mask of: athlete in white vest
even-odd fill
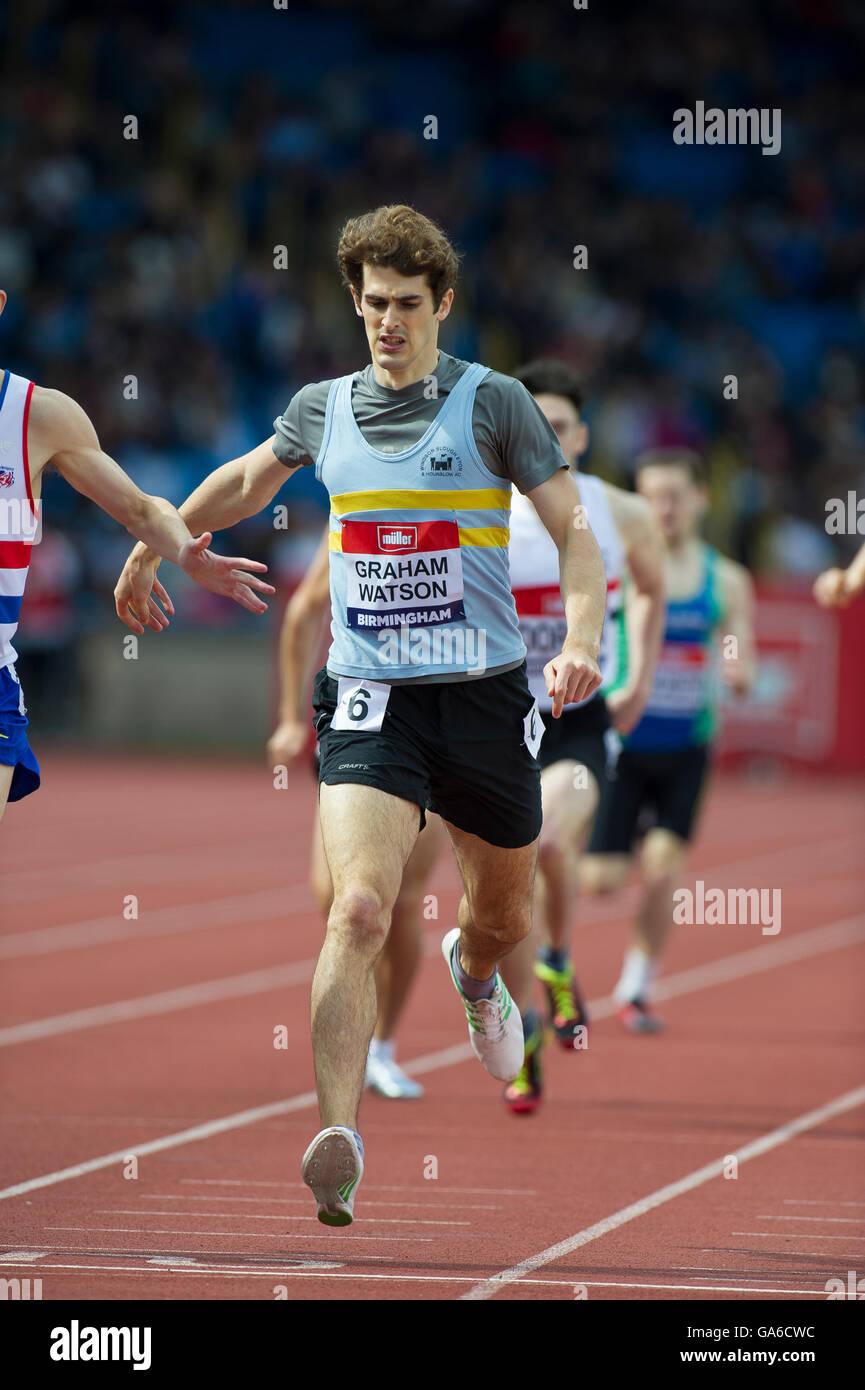
[[[264,571],[262,563],[218,556],[209,551],[210,533],[193,538],[177,512],[165,499],[144,495],[116,463],[101,450],[93,425],[81,407],[63,393],[38,386],[22,377],[0,368],[0,818],[8,801],[18,801],[40,786],[39,764],[28,742],[26,706],[16,671],[17,654],[12,642],[18,626],[32,549],[40,540],[42,473],[51,463],[67,481],[143,541],[156,546],[204,588],[228,595],[253,612],[264,612],[267,606],[251,590],[273,593],[273,587],[242,571]],[[130,597],[147,612],[149,588],[130,590]],[[129,625],[141,633],[142,627],[130,614]],[[0,289],[0,314],[8,296]]]
[[[596,689],[606,587],[600,553],[591,531],[571,525],[581,500],[552,430],[521,383],[438,350],[438,328],[451,309],[459,260],[441,230],[411,207],[394,204],[349,220],[339,240],[338,263],[366,332],[372,362],[362,371],[301,389],[260,448],[214,472],[181,508],[182,516],[224,526],[262,509],[297,466],[314,466],[330,495],[332,648],[315,684],[313,705],[320,748],[320,816],[334,896],[312,989],[312,1038],[322,1130],[313,1138],[300,1167],[325,1225],[349,1225],[363,1166],[363,1145],[356,1128],[368,1049],[376,1018],[374,965],[386,939],[404,867],[430,808],[444,818],[465,889],[456,926],[444,937],[443,955],[467,1017],[472,1047],[490,1074],[508,1082],[519,1072],[524,1052],[521,1020],[497,966],[531,930],[531,899],[541,821],[538,712],[525,678],[525,653],[509,583],[506,546],[512,485],[529,494],[559,552],[567,634],[545,669],[555,717]],[[154,575],[159,556],[136,546],[116,590],[118,604],[127,603],[131,578]]]
[[[641,498],[576,469],[589,445],[589,431],[581,416],[583,397],[576,375],[562,362],[540,359],[516,371],[554,429],[577,482],[584,510],[574,521],[589,525],[601,550],[607,581],[607,608],[599,660],[603,684],[597,692],[553,721],[543,679],[543,666],[560,644],[563,618],[558,587],[558,554],[529,499],[514,497],[511,520],[510,574],[521,629],[526,645],[530,687],[536,695],[546,730],[539,753],[542,770],[543,822],[539,852],[534,932],[507,958],[502,973],[523,1017],[525,1052],[523,1068],[504,1093],[505,1104],[517,1114],[536,1110],[542,1095],[541,1052],[545,1033],[533,1001],[533,958],[539,945],[534,971],[543,984],[555,1036],[566,1049],[586,1047],[588,1019],[568,952],[578,889],[578,862],[617,738],[636,724],[650,692],[663,630],[665,608],[661,540],[648,504]],[[630,585],[626,644],[624,591]]]

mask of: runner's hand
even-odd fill
[[[851,597],[846,585],[847,572],[843,569],[835,567],[825,571],[818,576],[813,585],[813,593],[816,600],[822,607],[845,607],[849,604]]]
[[[605,698],[612,725],[616,732],[624,736],[631,732],[639,722],[645,708],[650,691],[644,688],[627,686],[609,694]]]
[[[249,611],[258,614],[267,611],[267,606],[253,591],[271,594],[276,593],[273,586],[257,578],[256,574],[266,572],[268,567],[263,563],[236,557],[230,558],[215,554],[207,548],[212,539],[212,533],[206,532],[182,545],[178,561],[179,566],[201,587],[211,592],[227,596]]]
[[[150,561],[132,551],[125,564],[114,591],[116,613],[135,634],[141,635],[147,626],[158,632],[169,625],[168,615],[173,615],[175,610],[169,595],[156,576],[156,570],[160,562],[159,556]],[[157,598],[164,607],[160,609]]]
[[[552,714],[554,718],[560,718],[564,704],[583,701],[600,686],[602,679],[598,663],[588,648],[572,645],[545,665],[543,672],[547,688],[547,693],[553,700]]]
[[[289,765],[303,750],[310,737],[310,725],[302,721],[284,720],[278,724],[267,745],[267,755],[269,763],[272,767]]]

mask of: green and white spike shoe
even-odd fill
[[[344,1226],[352,1224],[354,1199],[363,1170],[363,1159],[354,1136],[342,1127],[332,1127],[323,1130],[315,1137],[303,1156],[301,1173],[303,1180],[311,1189],[318,1205],[318,1220],[330,1226]]]
[[[453,966],[452,955],[455,942],[459,939],[460,932],[458,926],[446,934],[442,943],[442,952],[468,1019],[470,1041],[474,1052],[490,1075],[501,1081],[508,1082],[513,1080],[522,1068],[524,1056],[524,1041],[521,1016],[500,975],[496,973],[494,993],[491,998],[474,1001],[467,998],[460,987]]]

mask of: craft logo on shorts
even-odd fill
[[[433,448],[422,457],[420,468],[421,474],[426,477],[450,479],[461,474],[463,466],[461,458],[451,450],[439,448]]]
[[[11,487],[14,482],[14,469],[9,467],[0,467],[0,487]]]
[[[377,529],[377,536],[379,551],[386,553],[402,553],[417,550],[417,526],[412,525],[393,527],[379,525]]]

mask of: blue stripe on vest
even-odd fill
[[[8,596],[0,595],[0,623],[17,623],[19,619],[22,602],[22,596]]]

